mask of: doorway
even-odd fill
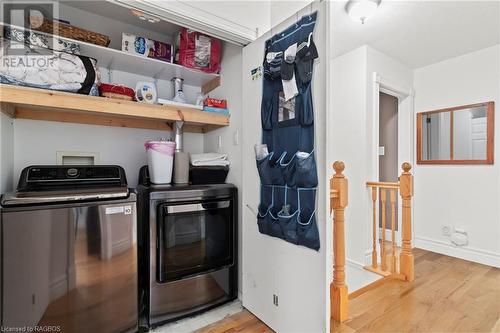
[[[383,92],[379,92],[379,149],[378,153],[379,157],[379,173],[378,178],[380,182],[397,182],[399,174],[398,137],[399,130],[398,107],[399,102],[397,97],[387,94]],[[386,231],[386,240],[391,240],[391,203],[389,199],[390,191],[386,191],[385,195],[386,197],[385,207],[386,217],[385,225]],[[379,228],[382,228],[382,207],[383,203],[379,199]],[[398,216],[398,196],[396,196],[396,209],[395,216]],[[400,230],[397,222],[395,228],[397,233]],[[379,198],[382,198],[382,193],[379,193]]]
[[[380,181],[388,181],[393,182],[398,181],[398,177],[401,172],[401,163],[408,162],[413,165],[414,147],[414,109],[413,105],[414,93],[412,87],[391,80],[380,76],[377,72],[373,72],[373,109],[372,137],[373,147],[372,154],[370,154],[372,166],[372,175],[371,179],[377,179]],[[378,142],[382,139],[389,141],[383,144],[387,146],[388,143],[393,146],[391,159],[395,158],[396,163],[388,162],[389,158],[380,156],[381,151],[379,147],[383,145]],[[391,231],[390,226],[391,221],[389,193],[387,193],[387,201],[389,206],[385,206],[388,214],[386,218],[386,240],[390,238]],[[394,117],[390,123],[396,130],[389,131],[390,134],[385,133],[385,125],[381,124],[381,111],[384,117]],[[396,240],[397,244],[401,244],[401,228],[397,228],[396,233]],[[396,219],[399,224],[402,218],[401,214],[401,210],[396,208]],[[390,105],[389,111],[380,110],[382,105]],[[384,153],[390,154],[391,147],[386,147]],[[381,231],[379,228],[377,239],[381,239]],[[395,200],[400,200],[398,192]],[[386,168],[385,163],[391,166]],[[381,222],[379,222],[379,227],[382,227]],[[382,97],[385,101],[379,101]],[[379,169],[383,167],[382,171]]]

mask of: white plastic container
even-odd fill
[[[148,159],[148,166],[150,181],[155,184],[171,184],[173,166],[174,154],[176,145],[175,142],[165,141],[149,141],[145,143]]]
[[[136,100],[136,101],[149,104],[155,104],[157,101],[157,91],[155,83],[141,81],[136,84],[135,94]]]

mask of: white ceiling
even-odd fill
[[[367,44],[412,68],[418,68],[500,43],[500,1],[397,1],[383,0],[375,15],[368,20],[364,25],[351,20],[344,9],[346,1],[334,2],[334,19],[333,23],[334,49],[334,56],[342,55],[362,45]]]

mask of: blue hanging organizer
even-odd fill
[[[311,87],[313,61],[318,56],[313,38],[313,33],[317,17],[317,12],[303,16],[296,24],[271,37],[265,44],[263,88],[263,94],[261,106],[262,143],[267,145],[270,154],[256,161],[261,183],[260,200],[257,217],[259,231],[263,234],[283,239],[291,243],[304,246],[316,250],[320,248],[319,234],[316,221],[316,189],[318,182],[314,149],[314,117]],[[290,79],[296,82],[297,96],[285,101],[283,90],[283,79]],[[297,44],[297,52],[294,60],[285,59],[285,51],[293,44]]]

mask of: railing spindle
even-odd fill
[[[381,248],[381,267],[382,271],[387,271],[386,254],[385,244],[386,238],[385,232],[386,230],[386,189],[381,187],[380,192],[380,197],[382,218],[382,237],[380,246]]]
[[[394,274],[396,273],[396,236],[395,238],[396,232],[396,194],[397,190],[391,189],[390,192],[391,214],[391,241],[392,245],[391,252],[391,273]]]
[[[372,240],[373,238],[372,251],[372,264],[373,268],[377,268],[378,264],[377,263],[378,260],[377,255],[377,211],[376,207],[377,197],[377,188],[373,186],[372,191],[372,199],[373,221],[373,233]]]

